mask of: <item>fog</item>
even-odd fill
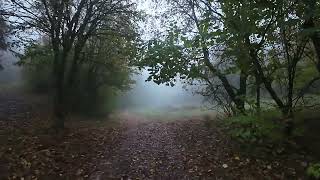
[[[153,109],[162,110],[175,109],[187,107],[194,107],[196,108],[201,106],[203,101],[202,96],[193,94],[192,91],[188,91],[184,88],[182,83],[178,81],[174,87],[163,85],[165,84],[159,85],[153,82],[146,82],[148,75],[148,71],[144,71],[133,75],[132,79],[136,82],[128,92],[123,92],[119,94],[118,102],[115,103],[123,110],[149,110]],[[20,86],[23,85],[21,69],[22,68],[14,64],[19,60],[9,52],[1,52],[0,58],[1,64],[3,68],[0,72],[0,86],[2,90],[7,89],[13,89],[9,87],[24,88]]]
[[[131,109],[162,109],[164,110],[170,108],[175,108],[173,109],[188,107],[200,107],[203,101],[203,97],[199,95],[192,93],[192,91],[188,91],[183,87],[183,83],[178,81],[176,85],[173,87],[162,84],[159,85],[153,82],[145,82],[148,77],[148,71],[144,70],[138,74],[133,76],[133,78],[136,82],[131,90],[127,92],[120,97],[121,101],[120,103],[122,108]]]
[[[14,64],[19,60],[14,56],[11,54],[13,53],[2,51],[0,51],[0,63],[3,68],[4,69],[0,70],[0,86],[3,88],[14,85],[20,84],[21,82],[22,77],[21,76],[21,68]]]
[[[137,82],[133,85],[132,89],[127,92],[122,92],[119,96],[117,103],[121,109],[168,109],[172,108],[195,107],[199,107],[203,104],[202,96],[198,95],[194,95],[191,91],[187,91],[187,90],[183,88],[183,84],[179,81],[174,87],[163,85],[158,85],[153,82],[146,82],[148,75],[148,71],[143,71],[138,74],[133,75],[133,79]],[[21,71],[21,68],[13,64],[19,60],[8,52],[0,52],[0,62],[3,68],[0,72],[0,85],[2,90],[8,87],[19,85],[19,86],[23,84],[23,79]],[[138,0],[138,9],[145,11],[145,13],[151,16],[154,16],[160,12],[154,12],[151,7],[152,1],[144,1],[142,2]],[[141,28],[145,30],[155,26],[161,24],[158,22],[151,21],[153,22],[145,22],[142,24],[140,24]],[[144,31],[144,39],[150,39],[150,32]],[[145,27],[145,25],[149,26],[151,27]]]

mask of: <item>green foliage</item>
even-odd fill
[[[298,69],[297,76],[295,81],[296,83],[296,87],[297,89],[301,89],[305,86],[306,82],[308,82],[312,80],[314,78],[320,75],[317,74],[319,74],[315,66],[310,62],[306,61],[303,65],[299,66]]]
[[[26,88],[31,91],[37,93],[48,93],[50,90],[52,83],[52,71],[53,55],[51,50],[49,46],[43,45],[45,46],[34,44],[33,44],[27,48],[25,54],[17,64],[21,66],[23,66],[23,77],[25,81]]]
[[[148,81],[153,81],[158,84],[165,84],[169,86],[174,86],[176,81],[175,77],[179,76],[184,79],[193,72],[193,67],[190,69],[187,55],[183,53],[184,50],[182,46],[176,44],[177,39],[174,33],[169,33],[167,39],[163,41],[159,40],[153,40],[149,41],[147,46],[145,47],[145,51],[141,60],[137,65],[142,68],[147,67],[150,74]]]
[[[312,121],[316,122],[320,122],[318,120],[320,117],[320,113],[319,108],[315,107],[316,108],[305,108],[298,111],[294,113],[294,118],[295,128],[293,134],[296,137],[304,137],[309,139],[309,137],[313,137],[318,136],[318,131],[309,131],[310,127],[317,129],[318,126],[319,128],[319,123],[313,123]],[[317,101],[318,102],[319,97],[312,97],[313,101]],[[315,141],[312,139],[310,139],[310,141]]]
[[[148,80],[152,80],[158,84],[163,83],[174,86],[175,77],[182,77],[192,84],[195,80],[205,87],[198,92],[213,99],[220,104],[231,106],[235,104],[239,111],[243,110],[243,101],[247,105],[252,106],[259,103],[252,101],[258,82],[262,90],[264,85],[278,107],[286,117],[299,100],[299,90],[306,86],[313,78],[318,76],[315,61],[314,49],[304,40],[318,32],[317,21],[314,28],[305,28],[306,20],[319,16],[319,3],[308,1],[297,2],[280,0],[252,1],[238,1],[234,0],[216,1],[189,1],[176,0],[168,1],[172,12],[183,17],[175,25],[171,24],[167,30],[166,34],[159,39],[152,40],[146,49],[141,65],[149,68],[150,76]],[[242,83],[242,89],[238,85],[240,73],[247,75],[246,82]],[[252,86],[249,85],[248,79],[252,79]],[[255,97],[255,101],[260,98]],[[265,96],[264,92],[261,96]]]
[[[261,111],[261,115],[257,115],[253,112],[246,115],[241,115],[228,118],[223,121],[225,126],[232,137],[238,140],[244,144],[268,143],[269,144],[280,144],[286,140],[287,136],[284,132],[286,125],[281,112],[276,109],[269,109]],[[304,109],[294,113],[293,118],[294,127],[293,132],[291,137],[296,138],[317,136],[317,134],[312,134],[312,132],[306,130],[310,125],[307,121],[311,119],[317,120],[320,116],[319,110],[315,109]]]
[[[235,138],[241,142],[252,144],[250,143],[266,142],[266,141],[275,143],[281,141],[283,138],[283,130],[282,132],[283,127],[282,127],[281,123],[274,121],[280,117],[278,112],[274,111],[267,111],[261,113],[264,114],[260,116],[256,115],[242,115],[229,118],[225,120],[225,123],[228,128],[230,128],[229,131],[232,137]]]
[[[320,163],[315,163],[317,164],[312,164],[308,167],[307,171],[307,175],[310,177],[317,179],[320,179]]]
[[[72,86],[65,85],[66,100],[66,105],[69,111],[75,112],[88,115],[97,115],[109,113],[116,107],[115,99],[119,91],[123,91],[128,90],[133,82],[130,78],[130,75],[132,71],[129,67],[129,60],[135,57],[135,44],[127,39],[116,35],[111,35],[90,40],[79,57],[81,62],[78,65],[78,70],[76,76],[76,83]],[[18,64],[22,66],[27,88],[36,93],[45,93],[50,94],[54,93],[53,88],[54,79],[52,78],[53,64],[53,54],[51,48],[47,45],[33,44],[26,49],[26,53]],[[69,58],[67,62],[68,67],[72,64],[72,58]],[[68,79],[66,78],[64,83],[69,83]]]

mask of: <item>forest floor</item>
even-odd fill
[[[219,126],[209,126],[202,116],[187,117],[173,120],[164,120],[158,117],[153,119],[135,115],[128,112],[121,112],[116,116],[107,120],[94,120],[90,121],[75,117],[66,124],[66,129],[58,135],[48,129],[50,120],[48,112],[40,112],[37,107],[21,99],[6,96],[0,98],[0,179],[90,179],[94,180],[113,179],[260,179],[306,179],[305,172],[309,157],[301,153],[285,151],[275,155],[271,153],[266,156],[258,156],[241,152],[234,143]]]

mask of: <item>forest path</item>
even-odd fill
[[[152,117],[140,116],[127,112],[122,112],[118,118],[119,122],[113,125],[108,122],[83,122],[75,121],[69,122],[66,130],[59,136],[36,130],[46,124],[47,113],[34,113],[38,106],[30,106],[28,101],[10,96],[0,96],[0,140],[1,144],[0,153],[0,179],[15,179],[6,177],[22,177],[26,179],[33,179],[30,177],[40,177],[37,179],[90,179],[94,180],[115,179],[249,179],[303,179],[305,170],[301,165],[302,161],[285,154],[279,157],[274,157],[271,153],[266,157],[257,158],[245,155],[235,148],[225,132],[218,126],[209,126],[205,119],[199,116],[191,117],[179,117],[173,120],[166,119],[170,114],[163,113],[162,118],[156,116]]]
[[[176,135],[177,129],[176,123],[171,123],[153,122],[137,122],[134,118],[126,120],[127,131],[123,135],[121,140],[110,159],[104,163],[105,165],[104,170],[108,170],[101,175],[100,174],[100,179],[112,178],[117,178],[121,177],[125,178],[138,177],[145,179],[146,178],[153,178],[158,177],[176,179],[181,179],[185,173],[183,167],[184,162],[183,155],[183,150],[176,141]]]
[[[169,179],[182,179],[186,178],[188,169],[186,169],[187,159],[185,156],[185,147],[178,142],[178,133],[180,130],[182,122],[178,121],[171,121],[147,120],[143,118],[134,116],[127,112],[126,112],[121,115],[124,121],[123,125],[126,126],[126,130],[123,134],[117,148],[115,148],[111,157],[104,161],[100,172],[98,172],[94,179],[124,178],[125,179],[137,178],[148,179],[160,178]]]
[[[276,166],[281,167],[280,163],[271,165],[261,160],[252,160],[233,153],[232,149],[225,135],[221,134],[218,128],[214,131],[206,126],[206,121],[199,117],[184,119],[173,121],[149,120],[134,116],[129,113],[124,113],[122,119],[124,119],[124,125],[126,129],[120,138],[119,143],[115,144],[113,150],[101,163],[99,169],[90,179],[100,180],[107,179],[204,179],[253,179],[265,177],[267,179],[283,179],[286,177],[291,176],[289,171],[282,168],[278,171]],[[289,174],[282,173],[287,171]]]

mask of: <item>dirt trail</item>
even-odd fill
[[[90,179],[94,180],[115,179],[244,179],[305,179],[305,168],[300,165],[304,161],[304,156],[293,157],[285,153],[278,157],[274,157],[271,152],[264,158],[256,158],[239,153],[239,149],[234,148],[227,135],[217,127],[208,128],[206,121],[199,117],[187,118],[172,121],[157,119],[149,119],[126,112],[121,113],[119,118],[121,122],[120,126],[95,128],[86,126],[74,129],[71,128],[56,141],[54,136],[34,134],[28,131],[19,132],[18,139],[22,142],[9,141],[13,132],[19,129],[30,129],[31,125],[28,120],[33,117],[32,108],[24,101],[19,99],[0,96],[0,116],[6,117],[0,123],[0,139],[6,147],[0,148],[0,156],[7,157],[5,162],[0,160],[0,175],[21,174],[16,177],[47,177],[42,179],[51,179]],[[44,154],[38,154],[39,148]],[[8,172],[8,164],[11,167]]]
[[[121,178],[130,178],[135,177],[144,178],[151,178],[160,177],[168,179],[179,179],[184,178],[185,174],[183,165],[184,161],[181,148],[176,142],[175,139],[177,131],[176,127],[176,123],[166,123],[157,121],[153,122],[147,122],[143,120],[139,120],[138,117],[130,117],[125,114],[126,120],[127,131],[123,134],[122,139],[115,151],[108,161],[104,161],[103,172],[99,172],[95,179]]]
[[[208,129],[205,125],[205,121],[198,118],[174,121],[161,121],[143,120],[125,113],[123,117],[125,121],[126,130],[122,135],[119,142],[111,153],[102,162],[98,170],[90,179],[100,180],[107,179],[186,179],[270,179],[289,179],[298,177],[296,170],[286,166],[279,161],[253,159],[242,157],[238,154],[233,152],[229,142],[218,130],[214,131]]]

